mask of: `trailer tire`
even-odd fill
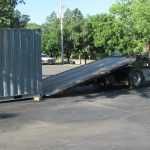
[[[137,70],[132,70],[131,72],[130,70],[129,77],[129,87],[132,88],[137,88],[141,86],[143,82],[144,78],[142,72]]]

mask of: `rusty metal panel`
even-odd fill
[[[41,90],[41,84],[42,78],[40,57],[41,53],[40,54],[41,46],[41,34],[39,30],[35,30],[17,29],[0,29],[0,97],[6,97],[30,95],[39,95]]]

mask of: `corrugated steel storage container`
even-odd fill
[[[35,30],[17,29],[0,29],[0,100],[1,100],[6,97],[25,96],[32,96],[39,95],[41,90],[41,81],[42,79],[40,55],[41,43],[41,34],[39,30]]]

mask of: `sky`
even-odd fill
[[[30,16],[31,20],[31,22],[34,22],[40,24],[44,23],[46,21],[46,17],[48,16],[54,11],[58,12],[58,0],[25,0],[26,2],[26,4],[24,5],[22,4],[17,7],[23,14],[26,14]],[[63,0],[63,3],[64,9],[69,8],[71,9],[78,8],[81,10],[84,15],[92,15],[103,12],[107,12],[111,5],[117,1],[115,0]]]

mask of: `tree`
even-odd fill
[[[149,13],[150,7],[150,0],[123,0],[115,4],[111,7],[110,12],[114,15],[116,20],[120,22],[123,26],[123,28],[126,34],[125,35],[126,37],[124,43],[126,43],[128,49],[126,52],[126,53],[131,52],[131,53],[140,52],[144,50],[146,42],[148,42],[150,38],[150,11]],[[129,50],[130,48],[130,52]],[[130,40],[127,40],[128,39]]]
[[[42,32],[43,30],[42,39],[42,48],[44,52],[50,55],[57,57],[60,55],[60,28],[59,21],[55,12],[52,12],[50,16],[46,18],[48,19],[47,20],[45,24],[43,25],[42,26]]]
[[[150,0],[121,0],[113,5],[110,9],[109,13],[99,14],[97,15],[84,17],[79,9],[75,9],[73,10],[67,9],[64,14],[64,51],[69,63],[69,61],[71,56],[78,57],[83,57],[87,60],[87,57],[95,58],[101,55],[109,55],[114,52],[118,51],[124,54],[137,53],[142,52],[145,48],[146,43],[150,41]],[[43,39],[43,49],[47,52],[52,51],[57,53],[57,56],[60,55],[60,23],[55,13],[52,13],[50,17],[48,18],[46,23],[43,27],[44,34]]]
[[[80,10],[79,9],[75,9],[71,11],[70,9],[67,9],[65,13],[64,14],[64,46],[65,54],[67,58],[68,62],[69,63],[71,55],[76,52],[75,51],[75,50],[78,51],[80,50],[81,42],[80,43],[82,29],[83,17],[83,16]]]
[[[64,35],[63,33],[64,39],[64,51],[65,55],[67,58],[68,63],[70,62],[70,58],[73,50],[74,48],[73,32],[73,23],[74,25],[73,21],[73,17],[72,19],[73,15],[73,12],[69,9],[67,9],[64,14],[64,33],[63,31]]]
[[[42,27],[42,26],[36,23],[28,23],[26,26],[27,29],[41,29]]]
[[[26,24],[29,20],[29,16],[25,15],[21,15],[21,13],[19,11],[15,10],[16,5],[21,4],[19,3],[24,3],[24,0],[0,0],[0,27],[16,27],[16,25],[18,25],[17,27],[24,26],[24,24]]]
[[[90,18],[91,20],[90,16],[88,17],[85,19],[84,18],[84,22],[82,26],[82,34],[81,32],[82,38],[82,49],[83,47],[82,55],[84,56],[85,60],[86,63],[86,60],[89,56],[89,58],[93,58],[97,57],[95,55],[96,51],[95,51],[96,49],[94,45],[94,31],[93,33],[94,29],[92,28],[92,24]]]
[[[92,16],[91,18],[91,22],[94,34],[94,41],[95,47],[99,47],[100,49],[101,50],[97,53],[104,53],[109,54],[113,51],[115,50],[115,45],[117,45],[117,37],[115,37],[115,36],[117,32],[115,34],[115,23],[114,19],[115,19],[113,16],[105,14],[101,14],[101,15]]]
[[[14,28],[22,28],[26,27],[27,23],[30,21],[30,17],[27,15],[22,15],[20,11],[16,10],[14,12],[13,18],[11,20],[11,27]]]
[[[150,39],[150,11],[149,13],[150,7],[150,0],[122,0],[110,7],[110,13],[101,14],[97,15],[91,17],[91,23],[93,27],[94,35],[94,42],[96,47],[99,47],[100,51],[108,55],[115,51],[118,51],[124,54],[137,53],[141,52],[145,49],[145,45]]]
[[[149,12],[150,8],[150,0],[135,0],[133,4],[132,5],[132,16],[134,24],[134,26],[137,36],[141,39],[146,42],[149,41],[150,37],[150,10]]]

